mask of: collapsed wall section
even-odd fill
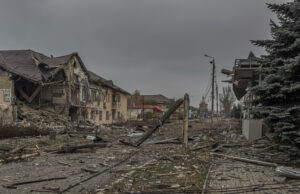
[[[8,72],[4,71],[0,68],[0,124],[5,124],[3,125],[10,124],[14,121],[14,104],[13,81],[10,77],[10,75]]]

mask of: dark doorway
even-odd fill
[[[71,117],[71,121],[78,121],[79,117],[79,112],[78,114],[79,110],[78,112],[78,107],[70,107],[69,112],[69,116]]]

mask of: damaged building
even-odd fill
[[[76,123],[88,120],[96,124],[110,124],[114,122],[119,122],[126,121],[127,105],[127,97],[129,93],[115,85],[113,83],[87,70],[87,69],[80,57],[76,52],[68,55],[57,57],[49,57],[37,52],[30,50],[9,50],[7,51],[0,51],[0,119],[2,123],[8,124],[20,121],[24,122],[39,123],[39,125],[55,125],[66,125],[70,123]]]
[[[248,118],[249,116],[249,112],[252,108],[252,104],[248,102],[254,97],[247,93],[248,88],[255,85],[256,84],[262,79],[260,75],[258,70],[263,66],[260,62],[259,58],[254,55],[253,52],[250,52],[247,59],[236,59],[233,68],[233,70],[222,69],[221,71],[222,73],[231,77],[231,78],[232,79],[223,81],[224,82],[231,83],[232,85],[233,91],[235,95],[238,100],[242,100],[244,103],[243,109],[244,111],[244,118]]]

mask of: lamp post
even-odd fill
[[[211,128],[213,128],[213,121],[214,105],[214,94],[215,88],[214,90],[215,74],[215,61],[214,57],[210,56],[206,54],[204,56],[209,58],[212,59],[210,62],[213,66],[212,67],[212,85],[211,94],[212,98],[211,109]]]

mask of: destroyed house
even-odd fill
[[[72,121],[76,122],[88,120],[92,120],[97,121],[93,114],[93,110],[99,108],[93,105],[92,101],[97,101],[94,90],[97,90],[96,94],[106,90],[102,88],[103,84],[93,82],[87,69],[77,53],[73,53],[68,55],[57,57],[49,57],[37,52],[30,50],[10,50],[6,51],[0,51],[0,119],[8,123],[20,120],[29,120],[38,113],[44,118],[37,118],[38,121],[42,120],[44,121],[49,120],[47,113],[55,113],[51,115],[58,117],[54,120]],[[28,116],[30,112],[35,112],[32,110],[36,110],[35,115]],[[46,110],[49,112],[41,114],[40,110]]]

